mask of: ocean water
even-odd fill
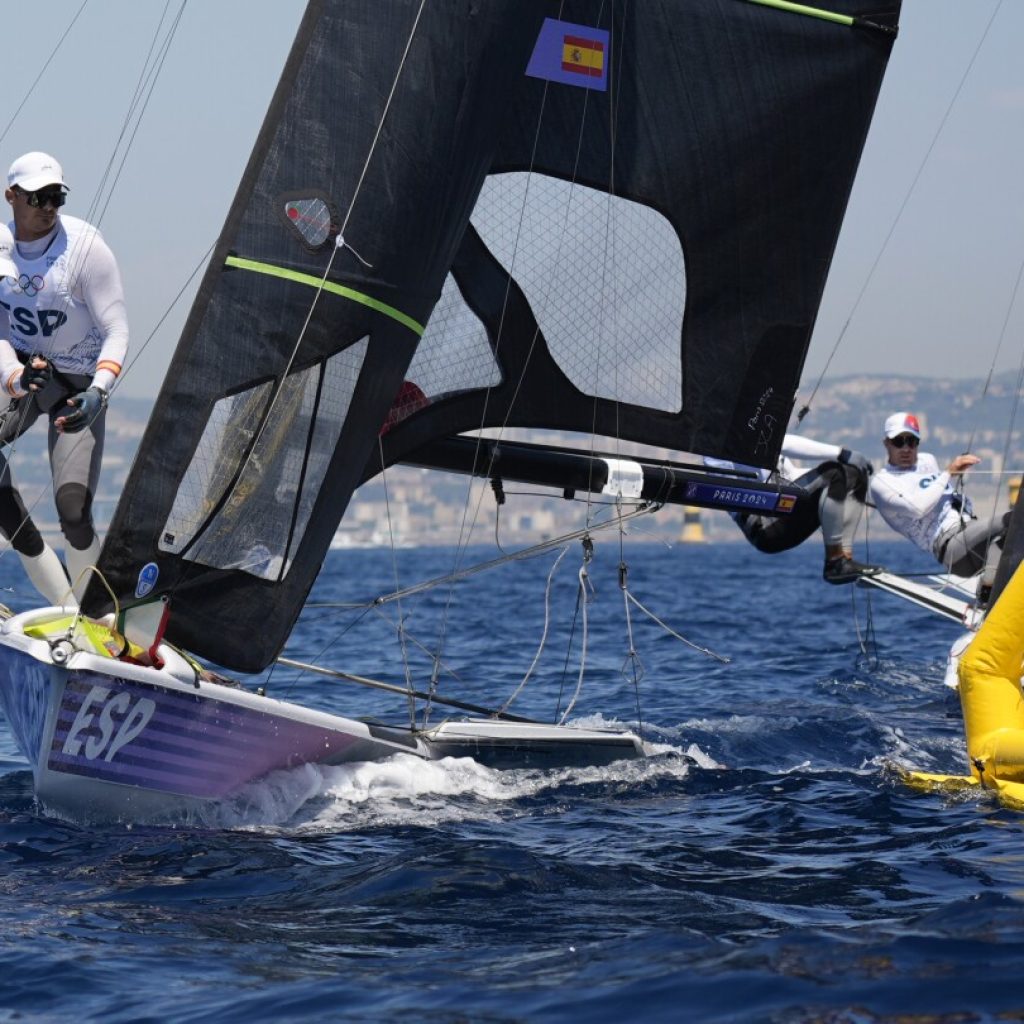
[[[29,772],[4,727],[0,737],[0,1020],[104,1021],[688,1021],[955,1022],[1024,1018],[1024,817],[981,795],[954,797],[912,791],[900,783],[900,766],[959,772],[965,760],[957,697],[942,685],[945,654],[958,629],[891,597],[822,583],[818,540],[786,555],[763,557],[746,546],[627,544],[629,592],[676,633],[731,660],[726,665],[680,642],[632,603],[627,623],[616,539],[599,537],[590,574],[585,682],[570,715],[574,721],[641,724],[653,757],[596,769],[494,772],[464,758],[426,765],[411,760],[284,772],[206,818],[172,827],[71,823],[49,816],[34,803]],[[359,602],[455,565],[451,550],[333,551],[287,653],[400,683],[407,661],[415,684],[424,686],[438,635],[444,636],[440,691],[471,700],[504,699],[517,687],[538,649],[551,554],[370,612],[323,606]],[[550,719],[575,691],[584,625],[574,597],[581,550],[574,546],[558,567],[549,595],[550,628],[538,665],[512,710]],[[253,681],[273,694],[345,713],[403,720],[404,701],[279,667]],[[908,572],[930,568],[907,544],[875,545],[874,559]],[[0,571],[12,607],[32,604],[13,558],[3,558]],[[405,654],[390,640],[399,614],[407,637]]]

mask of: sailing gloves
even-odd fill
[[[41,354],[31,354],[25,363],[21,378],[21,389],[27,392],[41,391],[49,382],[52,376],[52,369],[50,363]],[[41,363],[41,366],[36,366],[35,363]]]
[[[68,406],[74,407],[60,418],[63,422],[61,429],[67,433],[77,433],[89,426],[107,404],[108,397],[107,392],[98,387],[94,386],[84,391],[77,393],[68,400]]]
[[[862,453],[848,449],[842,448],[838,456],[838,463],[850,465],[865,475],[869,475],[873,472],[873,468],[870,462]]]

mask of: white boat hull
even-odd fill
[[[464,755],[496,768],[603,764],[644,755],[642,742],[632,733],[486,719],[445,722],[423,733],[348,719],[199,678],[193,666],[168,646],[159,648],[165,667],[158,669],[129,663],[82,650],[63,649],[56,640],[27,635],[25,630],[62,615],[61,609],[43,609],[8,619],[0,632],[0,700],[19,747],[32,768],[36,795],[46,809],[84,821],[173,819],[230,797],[275,771],[310,764],[330,765],[380,760],[402,752],[430,759]]]
[[[127,663],[83,651],[73,652],[64,666],[53,662],[48,641],[24,635],[25,625],[55,611],[51,609],[9,619],[0,633],[0,700],[19,746],[33,770],[36,795],[47,809],[92,820],[178,813],[211,801],[222,800],[272,772],[308,763],[331,764],[380,759],[401,752],[430,756],[425,747],[413,737],[231,687],[198,679],[190,666],[170,649],[160,648],[166,664],[161,670]]]

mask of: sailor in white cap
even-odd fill
[[[0,414],[0,445],[10,443],[30,428],[41,415],[48,419],[50,459],[57,513],[65,540],[65,555],[75,595],[80,598],[100,549],[91,514],[102,458],[107,397],[124,364],[128,342],[128,327],[120,275],[115,258],[97,230],[80,219],[60,215],[69,191],[59,162],[47,153],[29,152],[15,160],[9,170],[5,197],[14,212],[8,235],[0,235],[0,384],[10,397],[8,409]],[[0,531],[18,553],[33,584],[51,604],[68,603],[71,587],[58,557],[44,541],[14,485],[7,461],[0,453]]]
[[[969,498],[951,485],[952,479],[959,477],[981,460],[973,454],[955,456],[942,471],[933,455],[919,451],[922,432],[918,416],[909,412],[896,412],[885,420],[883,442],[888,457],[887,462],[873,477],[870,486],[871,499],[887,524],[941,562],[947,570],[961,576],[971,576],[983,570],[978,593],[984,600],[993,583],[1008,520],[1008,514],[993,521],[977,519]]]

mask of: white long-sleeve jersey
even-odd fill
[[[953,503],[954,493],[950,485],[950,474],[940,470],[934,455],[919,452],[915,467],[906,469],[897,468],[888,463],[872,476],[869,496],[884,520],[894,530],[911,540],[922,550],[937,556],[934,546],[936,539],[960,521],[960,514]]]
[[[77,218],[61,216],[51,234],[35,242],[15,244],[13,258],[20,276],[0,278],[0,380],[9,394],[23,394],[20,384],[22,361],[17,357],[40,353],[59,370],[69,374],[93,375],[92,384],[108,391],[121,372],[128,348],[128,326],[122,285],[116,260],[96,228]]]
[[[807,470],[796,464],[793,460],[801,459],[812,460],[814,465],[824,462],[837,460],[842,450],[841,446],[813,440],[799,435],[788,433],[784,436],[776,471],[786,481],[793,482]],[[729,469],[753,469],[730,461],[705,457],[703,461],[707,467]],[[760,480],[765,481],[770,477],[769,470],[757,469]]]

